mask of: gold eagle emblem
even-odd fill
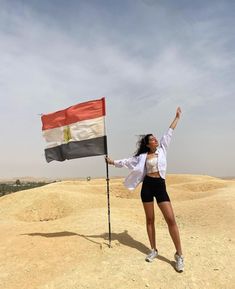
[[[69,142],[70,139],[72,139],[70,128],[68,125],[65,129],[64,127],[63,133],[64,131],[64,140],[65,142]]]

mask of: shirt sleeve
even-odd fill
[[[170,143],[172,137],[173,131],[172,127],[171,129],[170,127],[167,131],[162,137],[160,141],[160,146],[166,151]]]
[[[139,161],[139,157],[137,156],[135,156],[133,157],[125,159],[115,160],[114,159],[114,163],[115,167],[116,167],[120,168],[125,167],[129,169],[133,169],[135,168]]]

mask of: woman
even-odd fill
[[[184,259],[182,253],[180,238],[178,229],[169,197],[166,190],[165,179],[167,162],[166,161],[167,148],[168,148],[173,132],[180,118],[181,112],[180,107],[177,107],[176,115],[167,132],[163,136],[159,142],[152,134],[147,134],[140,139],[138,148],[135,156],[127,159],[117,160],[112,160],[108,157],[106,157],[107,163],[116,167],[128,167],[132,172],[126,178],[124,183],[127,188],[131,190],[135,189],[140,182],[143,182],[141,192],[141,197],[146,217],[146,223],[147,231],[151,247],[151,253],[144,259],[148,262],[152,262],[158,255],[158,251],[156,246],[154,218],[154,197],[156,198],[158,206],[160,209],[167,223],[170,235],[176,249],[175,257],[176,265],[175,267],[178,272],[184,271]]]

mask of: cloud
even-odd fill
[[[188,36],[188,32],[181,28],[180,23],[178,28],[182,34],[181,39],[186,38],[180,44],[174,37],[171,43],[158,42],[154,39],[141,47],[141,54],[132,55],[133,48],[127,43],[125,47],[109,41],[109,37],[112,31],[106,28],[97,35],[94,26],[87,31],[93,36],[93,41],[83,41],[78,36],[74,37],[55,25],[50,26],[51,23],[41,21],[39,15],[29,8],[25,8],[27,17],[22,18],[18,15],[11,16],[12,34],[1,32],[1,41],[4,45],[0,48],[3,56],[2,84],[11,99],[23,103],[33,101],[35,104],[35,99],[40,102],[46,97],[46,101],[50,101],[49,95],[57,95],[61,101],[69,95],[90,95],[96,92],[117,94],[124,99],[132,101],[134,98],[137,103],[157,98],[159,102],[166,97],[182,100],[187,99],[187,95],[191,95],[191,101],[187,100],[186,104],[194,106],[211,98],[221,97],[219,87],[224,84],[224,76],[231,67],[230,53],[224,50],[218,35],[220,30],[218,24],[213,21],[207,23],[195,22],[192,29],[195,33],[193,38]],[[156,46],[157,54],[152,53],[148,46]],[[82,36],[87,27],[77,29]],[[79,19],[76,26],[83,26]],[[40,91],[35,90],[35,87],[40,87]],[[103,27],[98,20],[98,26]],[[156,30],[161,32],[161,26]],[[149,61],[151,55],[153,60]],[[72,19],[71,24],[76,20]],[[223,42],[227,41],[223,37]]]

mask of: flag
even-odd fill
[[[48,114],[43,114],[41,118],[43,135],[47,143],[51,143],[45,148],[45,156],[48,163],[54,160],[61,161],[68,159],[87,157],[107,154],[107,144],[105,132],[105,98],[101,98],[101,99],[84,102],[56,112]]]

